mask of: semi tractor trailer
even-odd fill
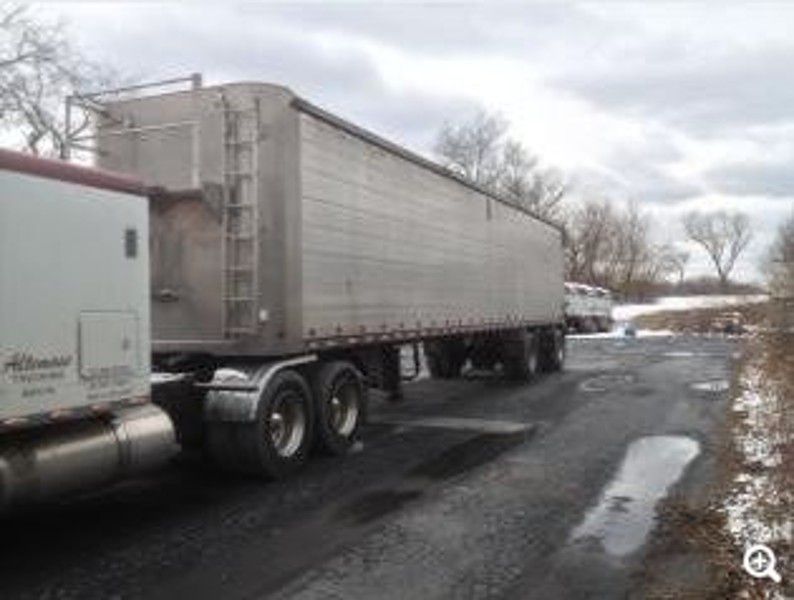
[[[569,331],[589,333],[596,332],[607,332],[612,328],[613,322],[612,312],[614,304],[613,294],[607,289],[574,282],[566,282],[564,287],[565,291],[565,308],[566,320]]]
[[[356,439],[366,415],[369,389],[378,389],[398,399],[405,374],[400,362],[401,347],[422,348],[432,377],[455,378],[467,364],[529,382],[541,372],[563,368],[564,337],[562,241],[560,229],[427,159],[321,109],[277,84],[242,83],[128,97],[81,96],[70,100],[95,112],[93,133],[73,143],[91,147],[96,159],[92,168],[0,150],[0,506],[5,508],[78,492],[162,465],[181,449],[196,450],[222,468],[265,477],[283,477],[299,468],[313,450],[343,455]]]

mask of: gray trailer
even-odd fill
[[[432,162],[313,105],[281,86],[259,83],[240,83],[111,101],[103,99],[96,135],[98,166],[140,178],[150,189],[152,333],[153,363],[160,370],[193,372],[207,392],[200,435],[221,462],[237,466],[260,460],[240,458],[251,450],[234,447],[241,431],[255,424],[273,377],[285,374],[302,380],[310,391],[337,389],[336,381],[356,381],[356,391],[372,386],[400,397],[399,347],[421,342],[433,377],[457,377],[468,360],[477,368],[502,367],[510,376],[531,379],[538,371],[559,369],[564,357],[563,262],[560,230]],[[290,403],[307,405],[291,417],[313,429],[321,446],[337,453],[348,447],[364,414],[365,397],[328,391],[325,398]],[[292,451],[305,447],[278,430]],[[265,471],[283,470],[264,464]]]
[[[228,356],[274,356],[400,340],[558,324],[564,319],[560,230],[458,178],[445,169],[311,105],[284,88],[265,84],[234,84],[107,104],[99,133],[99,166],[139,177],[147,184],[163,191],[151,200],[152,244],[153,341],[155,353],[207,351]]]
[[[432,377],[457,378],[467,364],[476,369],[501,369],[506,375],[529,381],[541,372],[559,370],[565,360],[561,230],[427,160],[312,105],[277,85],[244,83],[124,99],[86,93],[68,102],[67,119],[78,106],[89,107],[98,118],[91,139],[100,171],[0,153],[0,173],[4,178],[2,278],[0,293],[0,351],[0,506],[74,491],[161,464],[178,448],[202,448],[220,466],[255,474],[280,477],[300,467],[313,447],[336,455],[347,452],[365,418],[369,388],[377,388],[398,399],[403,378],[399,352],[407,346],[424,351]],[[33,221],[53,244],[42,244],[23,227]],[[58,277],[44,268],[30,272],[27,265],[51,265]]]

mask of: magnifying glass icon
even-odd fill
[[[781,583],[781,576],[776,570],[776,557],[773,551],[767,546],[763,544],[756,544],[749,547],[744,553],[743,568],[747,573],[756,578],[764,578],[768,577],[777,583]]]

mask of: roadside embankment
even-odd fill
[[[794,598],[794,336],[787,311],[782,304],[770,303],[765,305],[735,306],[730,309],[744,314],[746,328],[753,332],[742,340],[742,351],[735,364],[731,400],[716,450],[718,454],[718,479],[702,499],[673,498],[662,507],[655,545],[649,555],[645,571],[652,579],[657,565],[669,563],[670,555],[687,555],[691,563],[698,564],[701,576],[696,578],[658,577],[648,596],[656,598],[730,598],[773,599]],[[776,553],[777,569],[783,579],[779,584],[769,579],[754,579],[742,569],[743,554],[748,547],[759,543],[766,544]],[[679,331],[695,330],[694,324],[707,324],[720,316],[709,308],[671,315],[656,314],[642,317],[644,327],[656,326]]]

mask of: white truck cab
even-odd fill
[[[0,507],[81,487],[86,478],[100,482],[147,465],[164,449],[174,445],[173,429],[167,415],[150,403],[148,204],[141,185],[121,176],[0,150]]]

